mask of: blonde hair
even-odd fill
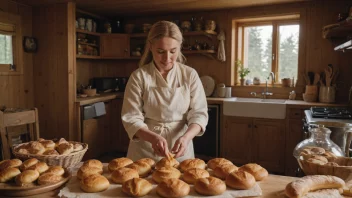
[[[161,21],[154,23],[150,30],[146,41],[146,45],[145,45],[143,54],[139,63],[139,67],[143,66],[143,65],[147,64],[153,60],[152,54],[150,50],[151,44],[157,40],[158,40],[164,37],[169,37],[174,39],[180,43],[179,54],[178,52],[177,62],[184,63],[185,63],[186,59],[182,53],[181,52],[181,48],[183,39],[182,34],[180,30],[176,24],[168,21]]]

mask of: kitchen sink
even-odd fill
[[[232,98],[223,102],[223,114],[227,116],[249,117],[258,118],[281,119],[285,119],[286,115],[286,100],[280,99],[271,99],[249,98],[239,98],[235,97],[237,98]]]

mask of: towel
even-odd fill
[[[224,42],[225,38],[225,34],[223,30],[221,30],[217,37],[217,38],[219,41],[218,52],[217,57],[219,61],[225,62],[226,60],[225,49]]]
[[[95,103],[94,106],[95,107],[96,115],[97,116],[105,115],[106,113],[105,106],[104,102],[97,102],[99,103]]]

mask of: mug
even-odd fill
[[[218,87],[217,89],[217,93],[218,97],[220,97],[224,98],[226,95],[226,87]]]
[[[230,98],[231,96],[231,87],[225,87],[225,96],[226,98]]]

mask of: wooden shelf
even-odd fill
[[[117,98],[123,98],[124,94],[124,92],[115,92],[111,93],[102,93],[95,96],[82,98],[81,97],[77,97],[76,99],[76,103],[79,103],[80,106],[94,103],[98,102],[102,102],[111,100]]]
[[[96,32],[92,32],[85,30],[80,29],[76,29],[76,32],[87,34],[97,36],[101,36],[101,34]]]
[[[346,21],[338,23],[329,25],[328,25],[323,28],[323,33],[322,31],[323,38],[327,39],[340,38],[345,38],[348,36],[352,36],[352,22],[344,22]]]
[[[101,59],[101,56],[97,56],[87,55],[80,55],[76,54],[76,58],[85,59]]]
[[[78,41],[79,44],[83,45],[87,45],[95,47],[99,47],[97,44],[89,43],[82,42]]]
[[[335,47],[334,50],[337,51],[343,51],[347,49],[352,49],[352,40],[350,40],[342,44]]]
[[[183,51],[181,52],[185,55],[197,55],[195,54],[203,55],[211,59],[215,59],[213,55],[214,54],[216,53],[215,50],[191,50],[189,51]]]
[[[218,35],[217,34],[216,32],[212,32],[198,31],[193,31],[189,32],[185,32],[184,31],[183,36],[206,36],[210,37],[214,35]],[[146,38],[148,35],[148,33],[133,33],[135,34],[130,34],[130,37],[133,38]]]

